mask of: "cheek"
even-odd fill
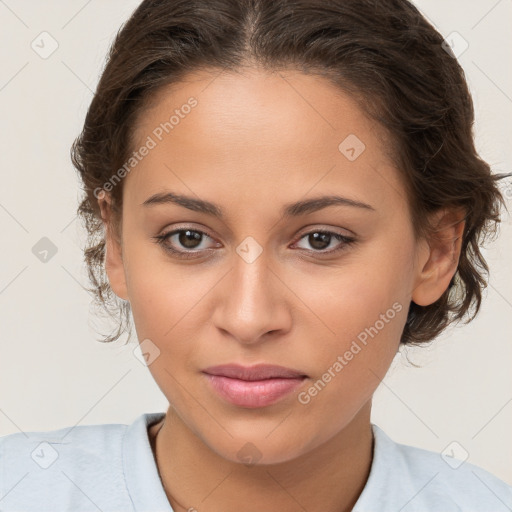
[[[201,269],[195,265],[180,265],[166,256],[164,250],[151,242],[133,242],[127,238],[125,246],[126,250],[127,286],[132,311],[139,338],[154,338],[164,343],[173,338],[173,334],[191,322],[190,316],[192,312],[196,324],[205,319],[196,317],[201,309],[197,307],[198,301],[207,294],[215,282],[215,276],[205,268]]]
[[[413,270],[411,248],[405,240],[402,246],[395,246],[378,243],[347,258],[339,268],[329,272],[321,271],[314,276],[305,276],[301,279],[295,279],[297,295],[306,298],[308,305],[322,323],[329,343],[329,352],[335,349],[343,350],[346,343],[358,338],[364,340],[367,330],[374,332],[375,325],[383,338],[388,339],[387,344],[400,337],[411,296],[410,284],[412,280]]]
[[[315,418],[330,418],[324,424],[324,435],[329,437],[345,427],[371,398],[387,371],[398,349],[400,337],[407,315],[407,309],[401,302],[393,300],[393,294],[380,294],[374,287],[372,293],[360,293],[356,296],[345,296],[336,303],[332,302],[327,311],[324,305],[325,317],[335,334],[326,335],[310,355],[317,373],[313,378],[309,386],[300,393],[297,398],[304,413],[300,415],[304,429],[315,429]]]
[[[206,319],[199,317],[201,310],[199,300],[208,290],[207,283],[184,272],[182,268],[167,261],[163,258],[154,258],[151,265],[141,251],[138,255],[135,251],[130,253],[129,277],[127,283],[131,306],[137,337],[143,350],[149,350],[150,354],[157,354],[148,366],[150,372],[155,382],[170,403],[187,405],[187,395],[182,386],[187,382],[187,372],[197,372],[193,366],[196,349],[195,341],[198,337],[196,325],[204,325]]]
[[[332,428],[339,428],[354,415],[371,396],[386,373],[399,347],[400,337],[406,320],[410,297],[409,283],[412,275],[412,246],[404,239],[402,245],[376,243],[371,249],[350,261],[326,282],[314,287],[309,286],[307,292],[308,304],[328,328],[322,328],[322,343],[315,344],[314,351],[310,354],[311,360],[315,360],[318,372],[312,385],[302,397],[302,404],[312,412],[317,411],[311,417],[328,413],[333,420]],[[304,296],[306,289],[302,289],[300,293]]]

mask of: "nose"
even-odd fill
[[[242,258],[235,254],[232,268],[221,282],[221,286],[217,288],[216,307],[212,318],[214,325],[226,335],[230,335],[240,343],[247,344],[255,344],[269,338],[264,335],[274,335],[283,334],[291,329],[291,314],[287,299],[291,294],[276,271],[270,266],[264,251],[256,260],[249,263]]]

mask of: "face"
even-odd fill
[[[261,463],[275,463],[293,459],[331,439],[369,409],[372,395],[396,354],[411,298],[427,302],[443,291],[443,283],[427,284],[428,245],[415,240],[406,194],[400,176],[386,152],[387,140],[376,124],[365,117],[354,101],[322,78],[291,71],[275,73],[253,70],[229,74],[194,73],[185,81],[161,91],[138,122],[134,148],[150,148],[124,179],[122,226],[122,253],[110,239],[107,251],[107,270],[114,293],[130,301],[139,342],[146,340],[152,375],[183,423],[207,446],[230,461],[240,460],[239,450],[249,442],[257,448]],[[234,403],[218,393],[204,369],[223,364],[243,365],[274,364],[295,370],[302,375],[291,391],[268,403],[256,392],[251,403]],[[162,127],[174,112],[172,126]],[[179,196],[189,197],[177,202],[168,199]]]

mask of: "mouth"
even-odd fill
[[[263,407],[273,404],[282,399],[300,386],[308,376],[300,371],[275,365],[262,364],[250,367],[233,364],[210,367],[203,371],[212,389],[221,397],[236,406],[248,408],[256,408]]]
[[[203,370],[203,372],[212,375],[220,376],[247,381],[254,381],[277,378],[293,378],[308,377],[307,375],[300,371],[276,365],[260,364],[254,366],[248,367],[236,364],[228,364],[209,367]]]

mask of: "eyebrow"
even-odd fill
[[[365,210],[376,211],[370,204],[336,195],[330,195],[328,196],[322,196],[292,203],[285,204],[281,212],[284,217],[295,217],[315,212],[327,207],[335,205],[355,207]],[[161,204],[176,204],[191,210],[224,219],[225,215],[223,209],[218,205],[212,202],[180,194],[169,192],[163,192],[154,194],[144,201],[141,205],[148,207]]]

